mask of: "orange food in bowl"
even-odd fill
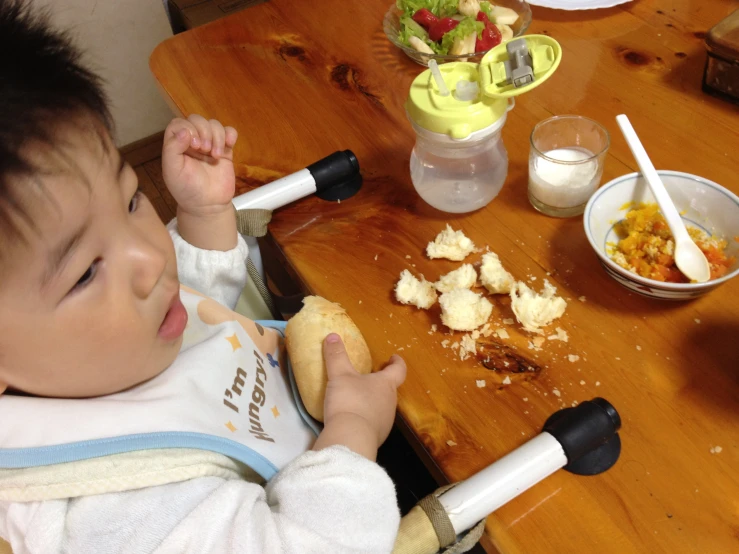
[[[626,218],[617,224],[615,229],[620,238],[618,245],[611,244],[610,258],[620,266],[643,277],[663,282],[686,283],[691,281],[675,266],[674,253],[674,242],[670,229],[656,204],[642,204],[626,213]],[[710,236],[702,230],[688,226],[688,233],[707,257],[711,271],[711,279],[715,279],[727,274],[735,259],[727,257],[725,250],[728,242]]]

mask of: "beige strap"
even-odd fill
[[[251,259],[247,257],[247,270],[248,274],[268,308],[274,318],[281,319],[280,315],[276,309],[272,296],[262,278]]]
[[[435,554],[439,552],[443,554],[461,554],[469,551],[478,543],[484,531],[486,520],[482,520],[466,533],[462,537],[458,542],[453,526],[438,498],[457,484],[452,484],[441,488],[423,499],[402,519],[393,554]]]
[[[419,501],[417,505],[424,511],[431,522],[438,539],[440,547],[444,548],[456,542],[456,534],[452,524],[443,506],[438,499],[438,496],[450,489],[453,485],[443,487]]]
[[[245,209],[243,210],[236,210],[237,228],[240,234],[253,237],[264,237],[267,233],[267,226],[271,220],[273,211],[264,209]]]
[[[401,520],[400,525],[393,550],[391,554],[436,554],[439,550],[439,545],[438,538],[432,525],[425,512],[416,504]]]
[[[252,237],[264,237],[267,233],[267,227],[272,217],[272,211],[264,209],[245,209],[236,211],[237,229],[240,234]],[[267,286],[250,258],[247,258],[247,270],[248,274],[272,315],[275,319],[282,319],[276,308],[271,294]]]
[[[455,544],[452,545],[441,553],[443,554],[461,554],[469,551],[478,543],[485,529],[485,519],[483,519],[463,536],[461,540]]]

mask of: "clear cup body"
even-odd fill
[[[535,209],[550,216],[561,217],[570,217],[583,214],[586,203],[601,183],[606,153],[610,143],[608,131],[600,124],[588,118],[568,115],[552,117],[537,124],[532,132],[529,161],[528,197]]]
[[[411,180],[416,190],[423,200],[439,210],[452,213],[464,213],[474,211],[483,207],[492,201],[499,193],[506,179],[508,170],[508,156],[501,137],[501,131],[506,116],[488,128],[473,133],[464,140],[455,140],[446,135],[430,132],[413,124],[418,137],[410,159]]]

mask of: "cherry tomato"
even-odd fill
[[[431,27],[440,20],[431,12],[427,8],[423,8],[418,10],[413,14],[412,19],[421,26],[428,31]]]
[[[442,39],[443,35],[455,28],[459,23],[456,19],[448,18],[442,18],[429,29],[429,36],[432,41],[437,41]]]

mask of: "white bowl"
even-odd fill
[[[639,173],[632,173],[612,180],[596,191],[587,203],[584,214],[584,226],[587,237],[607,273],[623,286],[639,294],[660,299],[685,300],[701,296],[739,274],[739,264],[735,261],[731,271],[724,276],[704,283],[666,283],[642,277],[623,268],[609,258],[607,244],[616,244],[619,239],[614,229],[615,224],[624,218],[626,213],[631,207],[629,203],[655,203],[654,198],[646,182]],[[730,257],[739,258],[739,243],[734,239],[739,236],[739,196],[709,180],[683,172],[671,171],[657,171],[685,223],[702,229],[708,233],[727,240],[726,254]]]

